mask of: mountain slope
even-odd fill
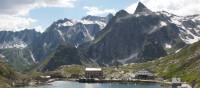
[[[3,60],[6,62],[15,69],[19,71],[21,71],[29,68],[32,64],[36,63],[34,56],[33,58],[32,50],[31,52],[28,46],[34,41],[42,34],[38,32],[37,32],[33,29],[25,29],[25,30],[13,32],[11,31],[0,31],[0,54],[1,58],[5,58]]]
[[[67,45],[60,45],[57,49],[55,53],[52,57],[48,58],[48,61],[44,63],[43,62],[44,66],[40,68],[44,69],[42,70],[45,71],[50,71],[54,70],[63,65],[74,65],[72,64],[79,65],[88,65],[86,64],[91,63],[91,60],[90,60],[83,55],[78,49],[73,46]]]
[[[0,88],[11,88],[11,83],[15,81],[17,78],[16,72],[9,67],[7,63],[6,65],[6,63],[1,60],[3,59],[0,59]]]
[[[187,82],[194,86],[195,83],[196,87],[194,88],[199,88],[200,86],[200,52],[200,42],[198,42],[191,45],[187,46],[181,50],[177,51],[177,53],[168,55],[168,56],[161,58],[158,60],[153,61],[145,63],[130,65],[127,67],[126,65],[125,68],[129,68],[129,70],[134,69],[136,69],[133,71],[136,71],[142,69],[148,69],[154,72],[158,75],[165,78],[165,79],[169,79],[169,80],[173,77],[180,77],[182,80]]]
[[[67,19],[62,19],[55,22],[49,27],[47,29],[41,36],[30,45],[32,52],[33,50],[34,57],[38,60],[36,61],[40,61],[43,59],[51,53],[55,51],[59,45],[64,44],[68,44],[77,47],[83,43],[90,41],[92,41],[98,32],[102,30],[105,26],[107,21],[111,18],[108,18],[113,16],[104,17],[90,16],[85,16],[87,17],[83,17],[80,21]]]
[[[10,49],[6,49],[0,50],[0,52],[2,56],[1,58],[4,58],[4,62],[5,61],[13,68],[18,71],[23,71],[30,68],[33,64],[38,63],[34,60],[36,59],[32,56],[32,52],[28,49],[24,48],[26,49],[12,48]]]
[[[164,14],[160,14],[156,12],[152,12],[141,3],[139,3],[135,14],[128,14],[126,11],[122,10],[117,13],[104,29],[100,32],[92,43],[89,47],[87,52],[88,56],[89,57],[93,59],[99,63],[103,65],[111,65],[119,62],[123,64],[129,62],[138,62],[155,59],[156,58],[164,56],[167,54],[175,52],[176,50],[181,48],[185,46],[185,42],[180,38],[179,34],[181,33],[178,26],[170,21],[171,18]],[[154,56],[148,56],[148,54],[143,53],[147,51],[151,51],[156,55]],[[145,49],[146,45],[151,45],[153,44],[154,47],[149,46],[151,50]],[[154,50],[161,50],[159,51],[155,51],[154,53]],[[155,47],[154,44],[158,44]],[[157,52],[161,52],[162,53],[157,53]]]
[[[30,44],[38,37],[42,34],[38,32],[37,32],[33,29],[26,29],[24,30],[15,32],[9,31],[0,31],[0,49],[13,48],[24,48],[28,46]]]
[[[200,39],[200,32],[199,34],[200,26],[200,15],[195,15],[187,16],[183,17],[185,16],[179,16],[172,14],[171,14],[167,12],[164,11],[156,13],[158,14],[162,14],[168,16],[170,18],[169,21],[169,22],[175,24],[178,28],[179,26],[179,31],[180,31],[179,35],[182,41],[183,41],[187,44],[192,44],[199,41]]]
[[[62,19],[55,22],[43,33],[36,32],[35,30],[31,30],[27,29],[20,31],[13,32],[9,31],[0,31],[0,56],[6,59],[4,59],[4,60],[17,70],[24,70],[29,69],[31,65],[38,63],[44,59],[51,54],[55,52],[59,45],[64,44],[68,44],[77,47],[81,44],[93,40],[97,33],[103,29],[108,21],[112,18],[111,14],[106,17],[90,16],[88,16],[84,17],[80,20]]]

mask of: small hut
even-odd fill
[[[103,77],[103,72],[101,68],[86,68],[85,71],[85,76],[87,79],[96,78],[102,79]]]
[[[135,73],[135,77],[136,79],[147,80],[151,80],[155,78],[153,73],[149,72],[151,71],[146,70],[142,69],[144,70],[141,70]]]

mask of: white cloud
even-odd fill
[[[30,11],[34,9],[41,8],[51,7],[64,8],[73,8],[74,6],[74,2],[77,0],[0,0],[0,31],[4,30],[9,31],[17,31],[22,30],[26,28],[35,28],[36,30],[41,32],[45,30],[42,27],[42,26],[36,24],[37,21],[35,19],[28,17],[27,16]]]
[[[35,26],[33,27],[37,32],[41,32],[41,33],[45,31],[45,28],[40,25]]]
[[[36,24],[37,22],[37,20],[30,18],[15,16],[4,15],[0,15],[0,31],[18,31],[26,29],[34,29],[39,32],[44,32],[44,28],[41,26]]]
[[[20,17],[14,16],[4,15],[0,15],[0,30],[7,30],[9,31],[13,30],[17,31],[23,28],[27,28],[31,26],[32,26],[32,24],[36,22],[36,20],[29,18]],[[18,30],[15,30],[16,29]]]
[[[60,8],[66,7],[70,8],[74,7],[73,1],[74,2],[77,0],[40,0],[42,1],[38,3],[40,8],[40,6],[43,7],[62,7]]]
[[[183,16],[187,15],[200,14],[200,0],[191,0],[193,1],[189,0],[139,0],[143,3],[150,9],[153,11],[165,11],[179,15]],[[137,5],[137,3],[135,3],[133,4],[126,9],[129,13],[134,13],[135,9]]]
[[[117,10],[113,9],[101,9],[97,7],[85,6],[84,9],[87,10],[86,14],[89,15],[95,15],[96,16],[108,14],[110,13],[115,14]]]
[[[127,7],[125,10],[130,13],[134,13],[134,11],[135,11],[138,4],[138,3],[139,2],[135,3]]]
[[[12,15],[19,16],[24,16],[28,14],[30,10],[38,8],[54,7],[65,8],[70,8],[74,7],[74,2],[77,0],[0,0],[1,1],[0,6],[0,14]]]

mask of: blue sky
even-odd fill
[[[56,20],[65,18],[74,19],[78,20],[85,16],[89,15],[104,16],[109,13],[113,13],[113,14],[122,9],[124,9],[130,13],[134,12],[137,5],[138,0],[4,0],[0,0],[0,31],[18,31],[23,30],[26,28],[34,28],[38,31],[43,31]],[[146,5],[147,7],[153,11],[163,11],[163,10],[174,14],[183,16],[187,15],[200,14],[200,0],[191,0],[193,1],[187,0],[139,0],[140,1]]]
[[[91,6],[96,7],[102,9],[114,9],[118,11],[118,10],[125,9],[130,5],[136,2],[135,0],[124,0],[126,1],[120,0],[79,0],[74,3],[74,7],[72,8],[52,8],[54,7],[47,8],[43,8],[35,9],[30,11],[29,16],[34,19],[38,20],[38,24],[42,25],[44,27],[48,27],[52,22],[57,20],[60,19],[64,18],[75,19],[80,19],[84,16],[88,15],[87,13],[86,15],[86,10],[83,8],[86,6]],[[100,16],[105,16],[105,14],[101,14]]]

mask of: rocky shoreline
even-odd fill
[[[95,80],[92,82],[88,82],[91,83],[155,83],[159,84],[163,86],[170,86],[171,84],[171,82],[166,81],[152,80],[137,80],[139,79],[128,80],[114,79],[116,80],[110,79],[104,79],[102,80]],[[26,83],[15,83],[14,87],[15,86],[16,87],[31,86],[43,85],[48,84],[52,82],[59,81],[64,81],[62,80],[67,81],[79,82],[79,81],[78,79],[74,79],[60,78],[55,78],[53,79],[49,79],[45,81],[41,80],[31,80],[30,82]],[[81,82],[84,83],[89,83],[87,82]]]

